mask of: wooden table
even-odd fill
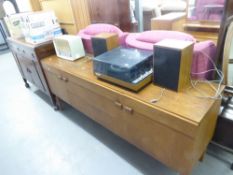
[[[195,38],[196,38],[198,42],[202,41],[211,40],[216,44],[217,44],[219,31],[220,25],[219,23],[215,23],[209,24],[204,22],[200,23],[196,23],[188,22],[183,25],[183,32],[190,34]]]
[[[151,30],[170,30],[179,31],[183,31],[183,24],[185,23],[186,19],[186,14],[183,12],[172,12],[174,13],[170,13],[154,18],[151,19]]]
[[[51,56],[42,60],[42,65],[52,92],[60,98],[68,103],[94,120],[137,147],[165,164],[169,167],[177,171],[182,175],[187,175],[191,174],[193,166],[202,158],[208,144],[212,138],[220,105],[220,100],[204,99],[197,97],[200,93],[191,88],[181,93],[165,90],[164,94],[161,100],[153,105],[150,100],[158,97],[161,93],[161,88],[150,84],[138,93],[132,92],[100,80],[95,77],[92,71],[92,61],[86,57],[74,62],[60,59],[56,56]],[[210,95],[213,94],[212,88],[205,84],[197,86],[199,89]]]

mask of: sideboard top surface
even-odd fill
[[[34,44],[26,42],[25,39],[21,38],[20,39],[16,39],[11,37],[9,37],[7,38],[8,42],[12,42],[17,43],[21,45],[23,45],[27,47],[34,48],[46,45],[46,44],[50,44],[54,41],[50,40],[40,43]]]

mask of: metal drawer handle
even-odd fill
[[[66,82],[68,82],[68,78],[63,77],[62,80]]]
[[[29,73],[31,73],[31,70],[28,68],[25,70]]]
[[[115,100],[114,104],[121,109],[122,109],[123,106],[120,102],[116,101]]]
[[[131,114],[133,113],[133,109],[127,106],[123,106],[123,109],[127,112]]]
[[[57,78],[61,80],[62,80],[62,76],[60,75],[58,75]]]

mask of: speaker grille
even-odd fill
[[[107,46],[106,39],[98,38],[92,38],[92,44],[94,56],[95,57],[107,51]]]
[[[153,80],[154,84],[170,89],[177,91],[178,89],[179,76],[180,68],[180,62],[181,52],[179,51],[166,48],[156,47],[155,45],[154,52],[154,58],[153,65],[154,71]]]

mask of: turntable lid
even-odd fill
[[[94,61],[98,61],[109,64],[124,68],[130,69],[131,68],[143,61],[149,59],[147,58],[152,57],[153,53],[152,51],[148,51],[131,48],[127,48],[119,47],[104,53],[94,58]]]

